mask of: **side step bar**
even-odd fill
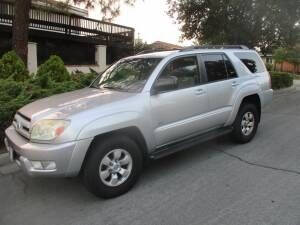
[[[150,158],[153,159],[158,159],[169,155],[177,152],[191,147],[198,144],[224,135],[229,133],[234,129],[231,127],[225,127],[227,128],[222,128],[215,130],[196,136],[189,138],[179,142],[172,143],[168,145],[165,145],[161,147],[158,147],[154,152],[150,153]]]

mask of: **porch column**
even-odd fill
[[[96,45],[95,58],[96,63],[98,66],[100,70],[101,71],[105,70],[106,66],[107,66],[106,61],[106,53],[107,47],[104,45]]]
[[[28,42],[28,58],[27,63],[28,71],[31,73],[36,73],[37,71],[37,43],[32,42]]]

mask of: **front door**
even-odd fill
[[[188,136],[205,129],[208,125],[202,116],[209,111],[208,104],[207,91],[205,85],[201,85],[201,82],[197,56],[185,56],[173,60],[163,69],[153,87],[155,89],[160,83],[173,81],[173,86],[165,86],[167,89],[159,88],[159,92],[151,96],[151,111],[157,147],[166,144],[188,137]]]

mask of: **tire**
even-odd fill
[[[258,127],[259,117],[258,109],[257,108],[254,104],[248,103],[243,103],[240,108],[237,116],[233,125],[233,127],[232,136],[235,141],[242,144],[247,143],[251,141],[255,135]]]
[[[137,181],[141,173],[143,161],[142,153],[139,149],[137,144],[131,139],[125,136],[117,136],[116,135],[96,141],[92,144],[83,172],[83,180],[85,185],[90,192],[101,198],[112,198],[123,194],[130,190]]]

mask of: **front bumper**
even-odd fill
[[[88,148],[91,141],[90,139],[84,140],[71,142],[60,144],[46,144],[32,143],[28,140],[18,134],[12,126],[5,130],[6,139],[5,137],[5,143],[8,151],[10,151],[11,160],[16,162],[21,169],[26,173],[31,176],[56,176],[60,177],[73,176],[77,175],[80,170],[86,152]],[[55,162],[57,168],[48,170],[42,169],[35,169],[32,164],[31,161],[50,161]]]

